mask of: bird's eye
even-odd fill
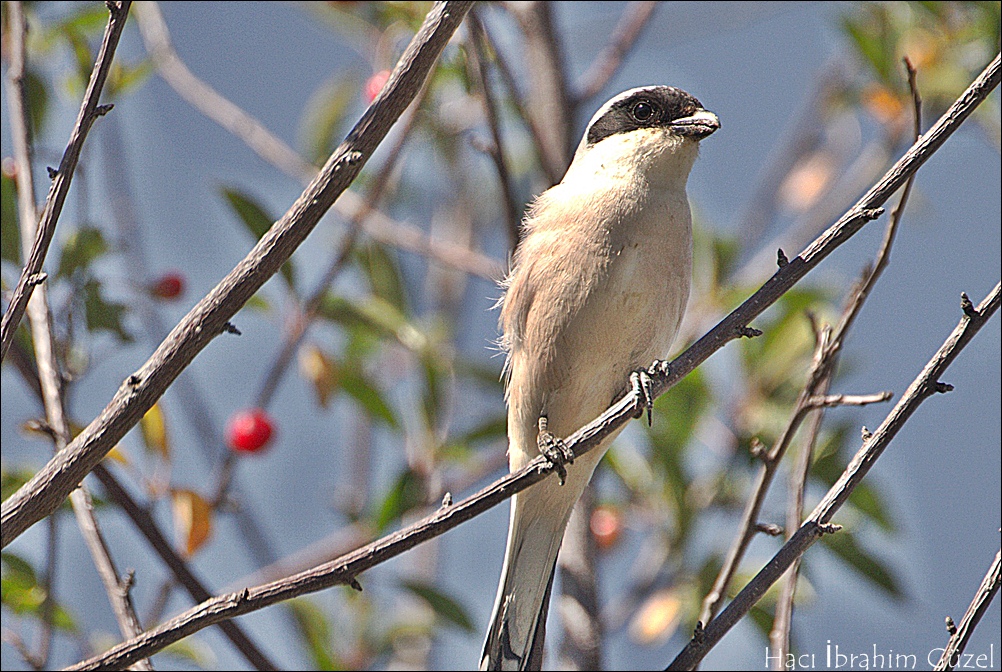
[[[653,105],[646,101],[641,101],[634,105],[631,111],[632,115],[637,121],[646,122],[650,120],[655,115],[655,109]]]

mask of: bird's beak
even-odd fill
[[[683,136],[692,137],[698,140],[705,138],[720,128],[720,122],[717,116],[712,112],[702,109],[697,109],[692,115],[673,121],[670,126],[673,131],[678,134]]]

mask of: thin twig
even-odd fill
[[[738,218],[735,229],[740,237],[739,242],[743,257],[753,251],[761,251],[761,240],[774,220],[780,200],[781,186],[801,159],[817,149],[823,140],[822,108],[826,102],[832,99],[835,91],[844,88],[845,75],[837,62],[829,62],[823,66],[795,119],[779,135],[779,141],[764,162],[764,167],[755,181],[751,195]],[[738,268],[733,275],[743,274]],[[774,248],[765,246],[771,252]]]
[[[497,104],[486,71],[488,43],[483,26],[476,11],[471,13],[470,32],[473,47],[470,51],[470,63],[482,94],[484,111],[493,143],[485,149],[494,164],[501,187],[510,248],[514,249],[520,238],[521,223],[520,210],[515,199],[515,192],[510,172],[506,161],[499,120]]]
[[[30,135],[28,124],[27,98],[25,94],[24,82],[26,71],[26,38],[27,26],[21,2],[10,2],[9,10],[10,59],[6,82],[11,120],[11,131],[17,165],[18,208],[22,219],[30,219],[33,225],[36,218]],[[46,568],[41,584],[45,596],[40,609],[41,614],[38,652],[24,657],[37,670],[47,667],[54,632],[53,621],[55,601],[54,592],[57,556],[57,517],[53,516],[48,531]],[[14,362],[18,370],[24,372],[36,368],[33,359],[18,343],[14,343]],[[37,391],[39,399],[42,400],[42,387],[35,374],[32,389]],[[25,227],[28,232],[34,227]]]
[[[167,566],[176,580],[197,604],[211,598],[211,593],[194,573],[187,562],[181,558],[161,531],[148,508],[139,504],[118,481],[115,477],[103,464],[98,464],[93,473],[101,483],[110,499],[126,514]],[[253,667],[258,670],[272,670],[279,669],[244,631],[239,624],[232,620],[219,623],[222,632]]]
[[[972,601],[960,622],[952,633],[947,645],[944,649],[941,657],[934,669],[938,671],[951,670],[959,666],[964,667],[961,656],[978,623],[999,590],[1002,582],[1002,551],[998,551],[990,567]]]
[[[829,371],[830,354],[826,359],[823,339],[817,347],[807,382],[798,396],[791,418],[770,450],[761,456],[762,465],[739,524],[737,533],[724,562],[710,591],[704,599],[699,621],[706,623],[714,617],[753,538],[760,529],[759,516],[769,488],[788,447],[803,421],[813,410],[840,405],[863,405],[886,401],[892,396],[889,391],[871,395],[830,395],[818,394],[818,371]]]
[[[308,329],[319,313],[323,300],[334,281],[344,268],[357,242],[357,235],[365,220],[377,207],[389,182],[390,175],[396,167],[403,148],[418,118],[418,113],[428,89],[426,84],[412,103],[401,130],[382,165],[376,174],[360,211],[353,213],[348,223],[349,227],[340,243],[339,248],[321,279],[303,305],[301,313],[283,342],[282,348],[265,375],[263,384],[255,399],[255,405],[264,409],[268,406],[287,367]]]
[[[564,670],[602,670],[605,626],[601,617],[596,560],[597,552],[595,538],[590,529],[591,516],[595,509],[595,492],[593,488],[587,487],[573,509],[563,538],[557,561],[560,569],[561,592],[555,599],[556,613],[560,616],[563,635],[560,641],[557,668]]]
[[[139,419],[160,396],[172,380],[213,336],[219,333],[237,307],[218,301],[245,301],[286,260],[298,240],[283,245],[282,253],[275,250],[273,230],[278,229],[287,236],[300,219],[287,213],[270,231],[240,266],[189,313],[137,375],[130,376],[105,411],[75,439],[73,444],[3,503],[0,530],[3,547],[19,536],[25,529],[53,511],[73,487]],[[945,142],[999,82],[1002,59],[998,55],[936,123],[843,217],[804,251],[776,272],[763,286],[672,363],[671,374],[652,375],[652,394],[659,396],[725,344],[748,333],[748,324],[867,222],[880,215],[879,207]],[[642,395],[630,392],[620,399],[597,419],[568,438],[568,445],[583,452],[643,410]],[[331,172],[344,161],[353,140],[358,141],[367,133],[351,132],[347,146],[337,151],[328,162]],[[245,268],[259,248],[269,261],[263,278]],[[391,101],[400,92],[393,75],[375,105]],[[310,188],[289,213],[298,213],[298,203],[308,199],[315,191]],[[372,117],[368,112],[359,124],[367,126]],[[299,231],[301,240],[309,231]]]
[[[574,100],[577,105],[595,96],[600,92],[618,71],[627,55],[634,46],[643,30],[649,23],[657,6],[657,2],[645,1],[636,1],[628,4],[613,31],[609,42],[594,60],[582,76],[578,80],[574,94]]]
[[[96,519],[90,494],[82,485],[71,493],[70,498],[80,531],[90,552],[111,604],[122,635],[127,639],[137,636],[144,631],[135,612],[130,593],[131,585],[124,581],[117,569]],[[147,658],[133,662],[131,669],[154,670]]]
[[[125,664],[139,656],[146,655],[216,622],[260,609],[282,600],[341,584],[356,584],[358,574],[464,522],[555,472],[557,466],[541,455],[518,471],[507,475],[476,494],[335,561],[268,584],[216,597],[195,607],[133,641],[119,645],[99,657],[80,663],[74,670]],[[728,342],[745,334],[749,323],[875,215],[872,208],[884,202],[933,153],[999,82],[1000,60],[998,56],[923,138],[916,143],[850,211],[805,251],[778,271],[765,285],[672,363],[670,375],[653,376],[653,394],[659,396]],[[639,416],[645,407],[641,395],[629,392],[599,417],[564,440],[577,457],[592,448],[629,419]],[[960,338],[942,358],[944,368],[998,307],[999,287],[979,308],[964,316]],[[911,388],[891,413],[894,417],[869,438],[863,447],[878,454],[920,401],[905,406],[906,399],[920,395]],[[788,544],[813,543],[813,535],[822,533],[833,511],[818,507],[825,519],[803,526]],[[853,460],[847,478],[851,489],[866,471]],[[799,552],[781,549],[788,561],[766,585],[755,584],[762,591],[774,582]],[[713,623],[734,612],[736,599]],[[833,489],[838,507],[844,502],[841,492]]]
[[[978,307],[963,315],[958,325],[908,388],[877,430],[867,438],[840,477],[812,513],[791,538],[715,619],[705,626],[697,624],[696,635],[669,665],[667,670],[692,670],[734,625],[746,614],[793,563],[822,535],[839,530],[839,526],[830,524],[830,520],[846,501],[897,433],[922,402],[934,394],[948,390],[938,380],[960,352],[997,310],[1002,300],[1002,283],[996,285]]]
[[[826,330],[819,340],[822,354],[822,364],[818,373],[809,378],[817,381],[818,395],[826,394],[835,370],[846,336],[874,285],[888,264],[892,245],[914,181],[914,174],[907,181],[897,204],[892,212],[872,269],[865,269],[846,306],[834,335]],[[776,608],[774,622],[770,637],[771,649],[777,653],[773,669],[779,669],[789,651],[793,609],[800,563],[799,557],[786,574]],[[807,479],[813,448],[824,414],[818,411],[814,416],[809,434],[790,480],[791,495],[787,515],[787,528],[790,534],[800,525]],[[904,61],[913,102],[914,139],[921,137],[921,98],[916,82],[916,71],[906,57]]]
[[[53,177],[30,252],[0,326],[0,361],[5,357],[35,286],[42,280],[42,266],[56,227],[86,137],[95,120],[110,111],[111,105],[98,106],[98,102],[128,15],[131,0],[123,0],[119,2],[107,2],[110,16],[91,76],[75,123],[58,169]],[[27,124],[23,113],[12,109],[12,122]],[[16,71],[9,76],[16,78],[16,87],[22,86],[24,74],[22,60],[20,73]],[[31,166],[21,162],[19,157],[19,181]]]
[[[3,546],[7,545],[29,526],[53,512],[60,503],[158,399],[201,350],[223,332],[235,312],[282,266],[352,181],[419,90],[435,61],[473,3],[463,0],[452,0],[435,4],[395,68],[386,86],[327,162],[315,180],[234,269],[182,319],[142,367],[127,378],[101,414],[39,472],[3,503],[0,525]]]
[[[562,177],[568,166],[574,150],[573,127],[573,101],[570,94],[563,64],[564,60],[559,38],[554,25],[553,4],[539,0],[531,0],[526,2],[509,3],[505,6],[519,24],[525,41],[524,49],[530,88],[527,109],[528,113],[534,120],[540,132],[541,148],[540,161],[545,166],[547,175],[555,176],[554,184]]]
[[[819,409],[812,413],[808,428],[789,479],[789,498],[786,522],[787,540],[802,523],[806,487],[814,450],[824,416],[824,411]],[[790,635],[799,569],[801,558],[798,558],[786,573],[777,602],[773,626],[769,636],[772,649],[777,655],[772,669],[779,670],[778,663],[787,659],[785,654],[790,651]],[[820,382],[818,391],[827,392],[831,382],[831,374]],[[824,338],[831,334],[829,328],[822,332]]]
[[[173,48],[167,26],[157,2],[145,2],[137,7],[137,22],[147,50],[162,77],[177,93],[197,110],[240,139],[264,160],[302,184],[308,184],[317,176],[317,168],[303,159],[296,151],[268,130],[263,124],[192,73]],[[373,210],[363,221],[364,231],[378,241],[420,255],[470,274],[492,280],[499,278],[502,269],[500,263],[478,252],[444,240],[434,240],[414,224],[394,220],[381,212]],[[347,188],[331,208],[340,216],[350,220],[371,209],[366,200]]]
[[[24,96],[23,80],[24,74],[26,24],[21,3],[15,1],[11,6],[12,31],[14,35],[12,59],[14,74],[8,77],[11,106],[18,118],[12,123],[13,141],[19,164],[19,221],[24,255],[29,258],[35,252],[40,240],[34,194],[30,138],[28,128],[28,103]],[[40,395],[47,423],[57,453],[65,448],[72,438],[65,410],[62,375],[58,365],[46,287],[42,286],[27,298],[27,309],[36,361]],[[142,631],[127,591],[123,591],[120,577],[94,513],[89,494],[82,485],[70,493],[70,501],[80,530],[103,584],[123,637],[129,639],[138,636]],[[136,661],[136,669],[153,670],[148,660]],[[47,644],[44,648],[43,660],[48,657]],[[112,19],[117,11],[112,7]],[[51,610],[51,600],[45,609]]]
[[[903,211],[910,195],[914,180],[913,176],[906,181],[900,198],[892,213],[872,270],[865,278],[852,300],[835,331],[830,348],[841,348],[841,342],[857,317],[868,295],[890,261],[890,254]],[[913,101],[914,136],[917,141],[921,136],[922,119],[921,110],[922,101],[916,82],[916,72],[910,61],[905,57],[904,62],[906,68]]]
[[[487,26],[483,25],[485,37],[494,56],[494,61],[508,92],[509,100],[515,108],[518,118],[523,120],[532,139],[535,152],[546,178],[547,184],[552,185],[559,182],[564,172],[563,168],[552,166],[545,159],[545,144],[543,138],[544,132],[534,117],[530,114],[524,97],[521,92],[514,74],[503,53],[498,47]]]
[[[518,471],[505,476],[476,494],[451,506],[442,506],[434,514],[333,561],[280,580],[215,597],[200,604],[136,638],[66,669],[87,670],[124,666],[141,656],[147,655],[219,621],[252,612],[281,601],[338,585],[358,586],[357,576],[371,568],[459,525],[557,470],[554,464],[541,455]],[[827,524],[831,517],[844,502],[875,460],[919,404],[938,389],[934,383],[956,356],[998,308],[1001,289],[998,285],[979,307],[961,318],[960,324],[881,426],[865,443],[846,471],[808,520],[765,568],[705,631],[708,636],[713,628],[714,644],[761,596],[792,562],[823,533],[835,531],[838,527]],[[588,433],[589,426],[566,440],[578,456],[601,441],[575,438]],[[701,659],[705,652],[696,645],[696,654]]]
[[[389,181],[389,177],[396,165],[404,145],[417,119],[417,115],[428,89],[427,82],[412,104],[400,134],[372,183],[363,209],[355,214],[348,223],[348,230],[341,239],[338,249],[323,276],[291,324],[283,340],[282,347],[264,375],[262,385],[255,399],[254,406],[261,408],[268,407],[286,371],[309,328],[318,316],[324,299],[335,280],[347,264],[355,247],[360,230],[367,216],[374,211]],[[238,455],[230,450],[223,456],[214,496],[211,501],[214,508],[219,506],[228,495]],[[271,558],[268,565],[275,561]]]

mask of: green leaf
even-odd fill
[[[76,70],[75,85],[82,91],[89,79],[95,61],[85,36],[75,25],[67,24],[63,33],[68,43],[76,61]]]
[[[234,188],[222,187],[221,192],[227,200],[230,206],[241,221],[256,240],[260,240],[270,228],[275,220],[260,204],[249,196]],[[291,260],[281,266],[280,272],[290,289],[295,293],[295,275]]]
[[[34,70],[29,68],[26,72],[24,83],[31,131],[33,140],[39,138],[43,132],[49,108],[49,94],[44,81]]]
[[[84,226],[72,232],[62,247],[57,277],[68,278],[79,269],[87,269],[93,261],[99,258],[108,252],[109,246],[100,229]]]
[[[811,467],[811,476],[821,482],[825,488],[830,488],[842,474],[844,465],[840,457],[847,443],[850,427],[846,424],[842,424],[833,431],[825,433],[824,440],[816,452],[815,460]],[[898,528],[896,523],[891,517],[884,497],[877,488],[876,484],[871,482],[860,483],[850,496],[848,503],[876,523],[887,532],[895,532]]]
[[[414,580],[402,580],[400,586],[426,601],[436,614],[448,623],[466,632],[474,633],[475,627],[466,610],[454,599],[427,583]]]
[[[123,96],[143,85],[154,71],[152,60],[146,57],[135,64],[122,63],[116,60],[112,65],[107,84],[108,98]]]
[[[896,65],[894,55],[898,35],[894,35],[887,8],[876,6],[860,6],[857,11],[858,16],[842,18],[842,29],[855,45],[862,60],[872,66],[879,80],[885,83],[891,83]]]
[[[374,383],[361,372],[353,368],[343,368],[338,370],[338,384],[341,389],[359,403],[372,420],[382,421],[392,428],[398,428],[399,424],[393,412]]]
[[[312,96],[307,105],[300,124],[301,143],[311,161],[316,164],[323,163],[330,154],[343,135],[342,129],[345,113],[360,85],[356,77],[350,75],[325,82]]]
[[[421,477],[411,469],[406,469],[401,473],[380,505],[376,518],[377,531],[382,532],[392,523],[400,519],[404,513],[424,503],[424,489]]]
[[[490,391],[503,393],[503,388],[500,369],[502,360],[500,356],[494,361],[498,363],[494,366],[486,366],[480,363],[471,361],[464,357],[458,356],[454,360],[453,367],[458,375],[471,380],[479,385],[487,387]]]
[[[121,342],[132,342],[132,337],[124,328],[123,319],[127,312],[127,306],[109,301],[103,297],[101,284],[97,280],[91,279],[84,284],[83,290],[87,329],[91,331],[109,331],[116,335]]]
[[[394,337],[403,345],[412,351],[422,353],[428,345],[428,339],[417,327],[413,325],[401,311],[382,298],[375,297],[362,301],[354,301],[328,292],[322,300],[318,310],[320,316],[350,329],[362,327],[380,334]]]
[[[677,462],[675,453],[681,452],[688,443],[697,424],[709,401],[709,391],[702,372],[698,369],[688,375],[666,394],[656,400],[651,431],[652,438],[656,443],[657,457],[662,460],[667,459]],[[670,451],[673,455],[667,455],[665,451]]]
[[[890,596],[896,599],[900,599],[904,597],[898,580],[890,568],[859,545],[853,535],[845,531],[826,535],[823,539],[824,545],[832,551],[836,556],[856,571],[859,575],[882,589]]]
[[[5,551],[0,553],[0,557],[4,570],[4,576],[8,576],[15,581],[22,582],[27,585],[35,585],[37,582],[37,576],[31,564],[19,556],[10,552]]]
[[[16,189],[14,180],[5,174],[0,177],[0,197],[2,205],[2,222],[0,222],[0,257],[17,265],[21,266],[21,255],[19,221],[16,200]]]
[[[424,374],[424,383],[421,400],[427,428],[438,428],[442,409],[445,403],[441,368],[437,359],[433,354],[429,353],[421,357],[421,367]]]
[[[159,654],[167,655],[194,665],[198,668],[205,669],[210,669],[214,667],[217,659],[211,647],[196,638],[189,637],[182,640],[173,642],[162,649]]]
[[[47,593],[38,583],[37,574],[31,564],[13,553],[3,552],[0,556],[0,564],[2,564],[2,577],[0,577],[0,593],[2,593],[2,604],[16,614],[27,616],[40,620],[45,617],[43,607]],[[74,619],[65,608],[58,603],[52,603],[51,622],[55,628],[68,632],[76,632],[78,629]]]
[[[403,280],[395,257],[388,252],[386,246],[373,242],[356,251],[356,256],[369,281],[373,294],[389,303],[401,312],[406,312],[406,298],[403,285]]]
[[[774,621],[774,614],[758,605],[754,605],[749,611],[748,614],[757,631],[768,641],[768,636],[772,629]]]
[[[319,670],[336,670],[345,669],[339,662],[331,644],[332,640],[332,630],[330,622],[326,614],[313,602],[304,598],[296,598],[286,603],[294,618],[300,635],[310,655],[312,662],[311,668]]]
[[[263,313],[267,313],[271,311],[271,306],[267,299],[256,292],[244,305],[242,308]]]
[[[819,313],[819,308],[827,302],[821,290],[809,288],[795,288],[786,294],[757,321],[755,326],[763,330],[763,335],[741,341],[741,353],[744,366],[759,389],[765,394],[772,395],[789,387],[792,380],[802,380],[806,372],[807,362],[813,350],[814,339],[806,313],[809,309]]]

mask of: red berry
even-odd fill
[[[255,453],[262,451],[270,444],[274,434],[274,422],[265,410],[258,408],[242,410],[230,418],[226,431],[227,443],[231,449],[238,452]]]
[[[152,283],[149,290],[151,295],[156,298],[164,300],[174,300],[180,298],[184,291],[185,287],[184,276],[177,272],[168,272],[163,275]]]
[[[590,528],[599,549],[608,550],[616,545],[623,530],[623,519],[622,514],[618,509],[607,506],[597,506],[593,512],[590,521]]]
[[[365,84],[364,89],[364,95],[366,102],[371,104],[376,97],[385,85],[391,74],[389,70],[381,70],[370,77]]]

